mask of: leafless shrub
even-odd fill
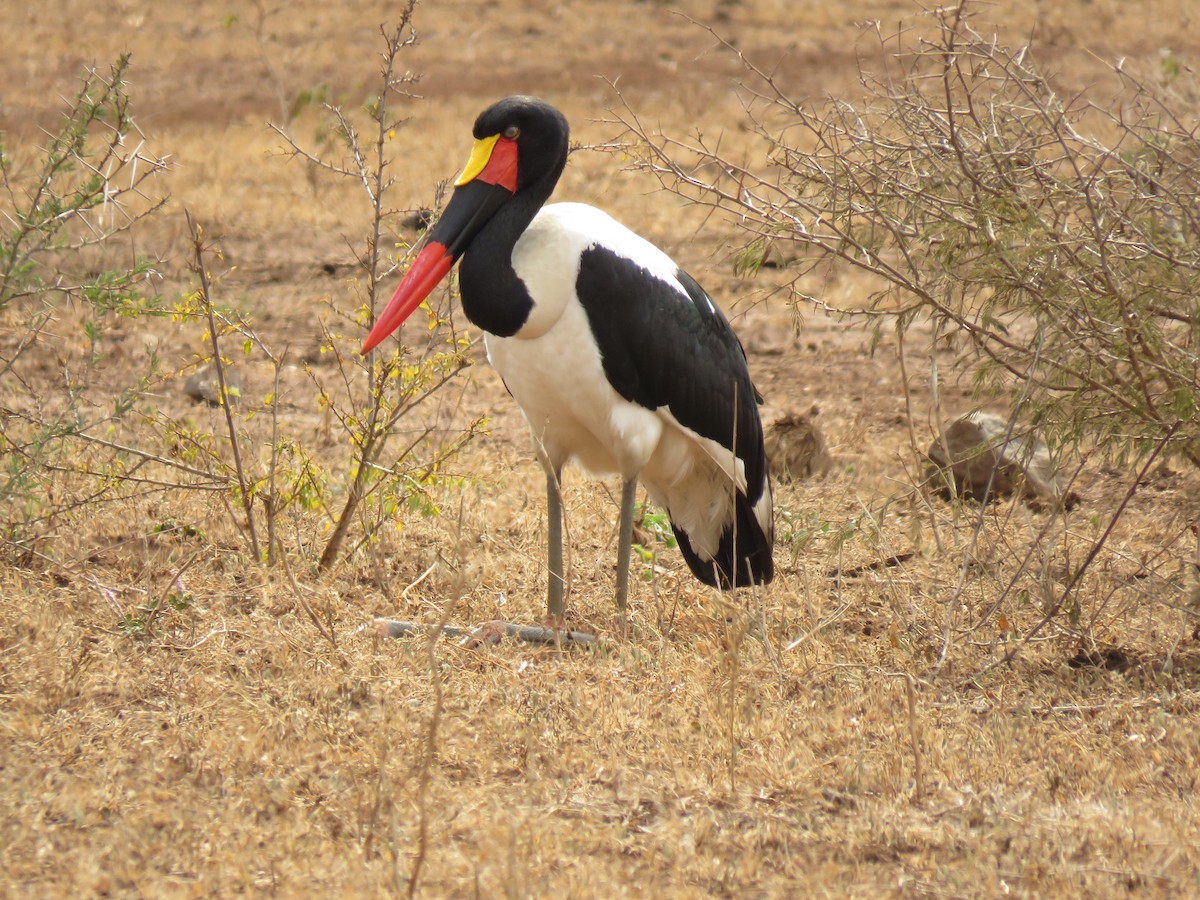
[[[766,145],[764,166],[735,161],[703,133],[684,138],[653,132],[627,105],[616,114],[633,140],[622,147],[669,190],[735,215],[749,238],[737,262],[744,272],[784,260],[796,298],[825,307],[804,291],[804,277],[832,262],[865,271],[876,287],[859,313],[900,336],[917,320],[931,321],[935,361],[947,335],[962,335],[952,352],[958,371],[969,373],[980,396],[1001,397],[1056,448],[1081,450],[1119,462],[1138,461],[1130,477],[1130,497],[1151,463],[1175,455],[1200,466],[1200,184],[1200,133],[1195,115],[1196,84],[1175,60],[1155,83],[1114,64],[1115,89],[1110,100],[1060,96],[1027,47],[1012,49],[974,29],[966,0],[928,13],[935,27],[927,37],[879,36],[878,70],[860,64],[863,97],[810,104],[791,98],[770,73],[744,57],[747,125]],[[1025,635],[1030,637],[1061,611],[1071,610],[1068,633],[1079,634],[1079,580],[1104,546],[1128,502],[1128,497],[1113,510],[1091,549],[1044,601],[1046,616]]]
[[[972,29],[963,3],[935,12],[938,34],[911,47],[899,37],[881,42],[883,72],[861,76],[866,95],[860,103],[832,99],[814,108],[791,99],[778,88],[772,76],[749,62],[750,124],[770,145],[766,172],[731,162],[700,135],[688,140],[650,133],[628,109],[621,117],[643,152],[641,162],[669,188],[735,213],[752,237],[739,262],[753,271],[771,246],[791,260],[798,277],[829,260],[842,260],[882,280],[867,310],[909,322],[919,313],[970,338],[959,362],[970,366],[981,389],[1029,391],[1029,413],[1060,441],[1094,440],[1113,454],[1143,453],[1160,444],[1200,465],[1200,141],[1179,76],[1164,85],[1152,85],[1114,66],[1122,90],[1115,101],[1103,107],[1083,96],[1062,99],[1032,61],[1028,47],[1013,51]]]

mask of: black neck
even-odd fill
[[[515,245],[552,192],[565,163],[565,153],[562,163],[531,184],[519,190],[492,218],[477,235],[462,257],[459,268],[460,293],[465,314],[472,323],[487,332],[502,337],[512,336],[524,325],[535,303],[513,268],[512,256]]]

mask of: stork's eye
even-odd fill
[[[509,140],[516,140],[520,135],[520,128],[515,125],[510,125],[503,131],[503,137]]]

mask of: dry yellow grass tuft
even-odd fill
[[[1085,467],[1080,508],[1059,516],[1008,501],[985,510],[926,500],[912,485],[920,470],[910,446],[927,444],[934,420],[925,390],[929,359],[907,347],[908,386],[888,341],[871,351],[859,327],[809,313],[799,333],[780,303],[733,305],[772,278],[746,286],[721,254],[737,232],[620,171],[611,155],[577,152],[559,194],[605,206],[671,251],[734,312],[771,412],[804,411],[817,404],[835,467],[822,478],[777,486],[779,579],[729,601],[693,582],[675,551],[661,545],[640,569],[625,640],[613,611],[613,487],[568,476],[572,625],[606,637],[595,652],[378,639],[368,624],[379,614],[430,622],[539,621],[545,584],[543,482],[520,420],[493,372],[481,365],[429,416],[451,429],[486,411],[492,428],[447,465],[433,515],[405,508],[374,554],[357,554],[322,576],[313,571],[325,520],[310,515],[288,520],[286,542],[297,583],[250,560],[224,506],[207,495],[147,491],[78,510],[38,552],[0,547],[0,893],[44,895],[404,894],[420,860],[418,892],[430,896],[958,895],[1186,895],[1200,891],[1200,838],[1195,759],[1200,740],[1200,645],[1194,637],[1195,547],[1179,544],[1180,522],[1196,513],[1200,476],[1181,465],[1153,470],[1074,599],[1074,626],[1051,625],[1006,658],[1061,592],[1129,486],[1130,473]],[[185,207],[224,239],[223,300],[245,307],[264,336],[319,368],[320,300],[346,295],[347,236],[359,240],[366,209],[351,187],[314,181],[261,123],[278,117],[278,95],[322,84],[352,107],[369,93],[386,3],[355,9],[297,0],[256,38],[253,16],[217,3],[72,3],[26,6],[0,37],[5,147],[33,147],[82,63],[134,47],[134,100],[155,150],[175,156],[173,211],[146,240],[163,256],[168,291],[187,287]],[[547,95],[568,111],[585,143],[612,137],[598,118],[613,98],[596,74],[620,79],[625,99],[675,129],[735,130],[734,64],[705,33],[655,3],[502,3],[417,10],[422,42],[407,65],[427,76],[395,143],[398,204],[428,205],[436,183],[461,166],[471,117],[497,94],[517,89]],[[856,19],[916,17],[908,3],[714,2],[687,7],[768,59],[792,52],[780,71],[814,93],[852,88]],[[1161,46],[1195,60],[1194,13],[1184,0],[1139,5],[1098,1],[1006,6],[1008,34],[1032,34],[1071,86],[1089,82],[1099,65],[1079,48],[1153,63]],[[279,397],[289,430],[330,466],[347,459],[300,370],[286,370]],[[152,323],[160,355],[181,370],[203,346],[198,327]],[[155,401],[200,429],[219,430],[217,415],[164,390]],[[818,290],[847,307],[864,288],[851,274],[833,272]],[[243,369],[247,393],[269,391],[270,366],[253,358]],[[136,367],[135,353],[122,343],[101,346],[115,372]],[[63,317],[56,354],[82,354]],[[333,631],[336,645],[320,637],[300,599]],[[964,412],[971,401],[947,388],[942,403]],[[311,109],[294,121],[298,136],[317,128]],[[148,627],[139,608],[167,598]],[[261,448],[269,427],[258,420],[248,430]]]

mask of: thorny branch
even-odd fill
[[[1117,455],[1149,452],[1168,431],[1172,449],[1200,466],[1200,206],[1200,133],[1179,112],[1188,102],[1114,67],[1120,97],[1107,107],[1083,97],[1061,99],[1034,65],[1030,47],[1012,51],[973,30],[966,1],[932,13],[939,33],[914,45],[880,37],[880,72],[862,74],[863,99],[808,105],[791,100],[774,76],[737,53],[745,67],[749,127],[763,143],[765,159],[761,167],[733,161],[698,133],[683,138],[650,130],[626,103],[615,112],[629,139],[620,146],[668,189],[735,215],[750,240],[738,263],[753,272],[771,251],[795,273],[791,287],[802,300],[802,277],[830,259],[849,264],[883,281],[862,315],[908,322],[925,315],[969,338],[958,361],[984,390],[1032,391],[1034,418],[1064,444],[1086,438]]]

